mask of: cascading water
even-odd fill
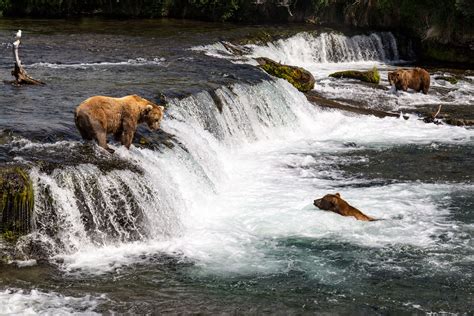
[[[262,45],[246,45],[252,51],[247,57],[259,57],[264,56],[283,63],[293,65],[305,65],[319,63],[334,63],[349,62],[372,61],[398,61],[400,58],[396,39],[393,34],[389,32],[373,33],[369,35],[358,35],[350,37],[337,33],[322,33],[318,35],[303,32],[286,39],[282,39]],[[227,52],[226,48],[222,44],[218,43],[212,45],[202,46],[193,48],[196,50],[203,50],[211,55],[221,57],[229,57],[220,53]]]
[[[180,100],[171,100],[171,107],[166,115],[172,119],[164,121],[163,128],[179,137],[180,144],[162,153],[144,150],[128,152],[119,147],[116,152],[124,159],[136,165],[142,172],[123,170],[102,171],[92,163],[56,169],[49,174],[34,168],[32,174],[36,194],[34,223],[36,231],[31,237],[43,242],[51,255],[72,253],[82,248],[94,246],[98,247],[139,240],[154,239],[163,240],[181,235],[181,214],[190,208],[197,207],[196,203],[216,191],[219,183],[225,175],[221,154],[223,146],[240,146],[244,143],[270,138],[277,129],[296,128],[305,116],[312,117],[313,108],[295,107],[290,104],[304,104],[304,98],[283,83],[264,82],[256,86],[236,85],[215,90],[213,99],[210,93],[205,92]],[[199,192],[191,193],[194,187],[199,188]],[[28,148],[36,145],[27,143]],[[58,151],[63,144],[58,143]]]
[[[322,110],[307,101],[306,97],[285,81],[268,79],[257,84],[232,83],[209,92],[203,91],[181,99],[171,99],[161,128],[172,136],[171,145],[153,150],[135,146],[129,151],[122,146],[111,146],[117,151],[110,157],[95,147],[82,164],[61,156],[81,154],[88,145],[72,141],[63,141],[50,144],[18,141],[12,154],[19,160],[59,153],[60,163],[51,165],[39,163],[31,171],[35,192],[34,231],[19,242],[18,250],[34,257],[39,253],[61,270],[58,283],[31,291],[22,291],[7,283],[7,289],[0,292],[0,302],[6,302],[6,312],[24,311],[18,302],[28,305],[35,300],[36,310],[50,312],[91,312],[104,303],[104,312],[154,313],[158,310],[178,311],[202,310],[221,313],[223,304],[232,311],[266,305],[261,311],[292,310],[296,313],[339,309],[340,313],[373,311],[368,305],[403,311],[431,311],[429,300],[443,302],[445,293],[414,299],[429,284],[445,285],[446,274],[460,295],[468,293],[472,248],[465,210],[472,201],[472,184],[463,162],[470,161],[474,136],[472,129],[426,124],[415,119],[362,117]],[[266,56],[285,63],[306,66],[317,77],[316,90],[329,97],[388,104],[394,109],[407,100],[418,102],[438,102],[440,97],[436,92],[427,96],[408,94],[384,96],[389,91],[327,78],[327,73],[346,67],[365,69],[399,59],[396,41],[390,32],[349,37],[334,33],[323,33],[317,36],[303,33],[266,45],[252,47],[251,57]],[[365,223],[316,209],[312,204],[314,198],[339,191],[346,200],[380,221]],[[228,59],[221,44],[195,48]],[[110,69],[107,65],[92,63],[86,67]],[[454,99],[464,91],[453,91],[449,97]]]
[[[271,229],[265,222],[277,220],[280,207],[287,204],[283,209],[297,209],[307,204],[316,192],[324,190],[324,176],[319,184],[302,182],[300,190],[290,193],[293,189],[283,183],[266,193],[275,177],[289,177],[288,184],[300,181],[292,175],[273,171],[279,168],[277,157],[285,164],[293,164],[290,157],[299,151],[314,150],[321,152],[345,151],[336,142],[365,142],[375,144],[382,140],[371,132],[383,126],[394,126],[383,136],[383,144],[413,142],[424,143],[435,137],[438,142],[467,141],[472,133],[462,129],[444,129],[415,122],[400,127],[398,120],[354,119],[349,120],[343,115],[321,112],[306,101],[305,97],[284,80],[269,81],[254,85],[236,85],[218,89],[212,94],[205,92],[179,100],[172,100],[162,129],[177,136],[178,144],[161,152],[134,148],[130,152],[118,146],[115,153],[122,159],[137,166],[141,171],[122,170],[102,171],[91,163],[56,169],[50,174],[34,169],[32,176],[37,194],[35,212],[36,232],[29,236],[49,248],[49,255],[62,257],[68,270],[78,266],[96,273],[137,260],[137,255],[159,251],[182,254],[195,260],[210,261],[203,253],[214,254],[209,269],[242,271],[255,264],[254,260],[264,260],[259,251],[261,240],[257,239],[254,245],[240,244],[247,234],[265,236]],[[246,227],[241,216],[250,211],[268,215],[258,233]],[[404,239],[401,243],[430,244],[429,236],[442,227],[431,227],[426,223],[424,238],[420,234],[416,240]],[[282,230],[275,221],[276,234],[296,233],[294,223]],[[212,250],[216,235],[223,244],[228,243],[226,251]],[[361,225],[359,240],[362,244],[372,244],[372,237],[363,237],[367,233]],[[391,237],[376,237],[380,240],[392,241],[402,227],[396,227]],[[303,164],[314,164],[314,159],[303,153]],[[231,258],[241,251],[249,251],[237,261],[225,259]],[[111,252],[126,253],[125,258],[103,255]],[[264,270],[280,269],[279,265],[268,264]],[[309,226],[304,229],[308,235],[318,234]],[[257,222],[250,224],[260,226],[261,216],[252,215]],[[110,264],[98,267],[95,261],[99,259]],[[298,206],[287,201],[306,201]],[[252,174],[258,175],[259,180],[247,177]],[[235,227],[227,225],[234,217]],[[426,211],[429,215],[434,206],[430,205]],[[139,241],[143,246],[128,246]],[[353,129],[359,129],[358,134],[349,133]],[[414,216],[413,225],[420,220]],[[308,223],[319,226],[307,218]]]

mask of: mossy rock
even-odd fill
[[[434,78],[436,79],[434,80],[443,80],[448,82],[452,84],[453,84],[453,85],[458,83],[458,79],[452,76],[438,76]]]
[[[297,89],[302,92],[309,92],[314,88],[315,80],[312,74],[308,71],[303,68],[299,67],[291,66],[278,63],[270,59],[264,57],[260,57],[255,59],[259,64],[259,66],[269,74],[286,80],[290,83]]]
[[[27,172],[21,166],[0,166],[0,234],[3,239],[7,241],[14,242],[20,236],[29,232],[30,228],[30,222],[33,211],[34,203],[34,194],[32,184]]]
[[[348,78],[360,80],[366,82],[378,84],[380,81],[380,75],[376,67],[375,69],[375,66],[372,70],[368,71],[358,71],[352,70],[337,72],[333,73],[329,75],[330,77],[339,78]]]

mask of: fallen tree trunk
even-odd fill
[[[15,61],[14,69],[11,73],[15,78],[15,82],[14,80],[13,84],[18,85],[26,84],[37,85],[44,85],[44,83],[38,80],[31,78],[27,73],[23,67],[20,60],[18,51],[21,42],[19,37],[18,36],[16,40],[13,44],[13,53]]]
[[[309,102],[313,103],[318,106],[325,108],[335,109],[342,110],[348,112],[365,115],[372,115],[380,118],[391,117],[400,117],[400,114],[380,110],[361,108],[343,104],[333,100],[327,99],[319,95],[314,92],[304,93]],[[409,118],[406,116],[402,116],[406,119]]]

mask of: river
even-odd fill
[[[0,266],[0,314],[25,313],[65,314],[124,313],[320,313],[343,314],[393,313],[471,313],[473,302],[474,136],[473,128],[426,124],[411,115],[409,119],[364,117],[315,107],[287,81],[272,79],[256,68],[252,57],[263,56],[309,69],[316,79],[315,91],[329,99],[397,112],[441,104],[473,114],[474,77],[468,74],[456,84],[434,79],[435,75],[452,74],[450,70],[432,69],[432,87],[428,95],[390,91],[386,72],[405,64],[394,35],[386,32],[345,35],[334,31],[295,27],[294,36],[259,45],[248,45],[249,56],[232,56],[218,41],[251,36],[263,30],[287,30],[286,26],[257,27],[168,20],[0,20],[0,77],[9,79],[13,63],[9,43],[16,29],[23,29],[22,61],[31,76],[44,81],[47,86],[27,87],[0,86],[0,130],[7,141],[0,144],[0,163],[21,162],[29,164],[35,192],[35,205],[32,232],[19,240],[15,251],[26,259]],[[129,151],[115,143],[113,157],[92,145],[83,143],[73,123],[74,107],[91,95],[121,96],[132,93],[157,101],[161,93],[168,97],[169,103],[160,133],[152,133],[142,126],[137,133],[151,146],[137,144]],[[367,223],[319,210],[312,205],[314,199],[336,192],[369,215],[383,220]],[[383,79],[379,88],[347,80],[328,78],[330,72],[348,69],[367,70],[377,66]]]

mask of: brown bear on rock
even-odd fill
[[[377,220],[364,214],[360,211],[352,206],[342,199],[339,193],[333,194],[328,194],[321,198],[314,201],[314,205],[319,208],[323,210],[331,211],[339,214],[343,216],[354,216],[357,220],[368,221],[375,221]]]
[[[129,149],[132,142],[138,124],[142,123],[146,123],[151,130],[157,130],[160,126],[160,122],[163,118],[164,108],[136,95],[131,95],[120,98],[116,98],[103,96],[94,96],[84,101],[76,108],[75,115],[75,123],[83,139],[88,140],[96,140],[99,146],[111,152],[115,152],[107,146],[107,134],[113,134],[116,140]]]
[[[422,91],[425,95],[428,93],[430,85],[430,76],[428,72],[424,69],[420,68],[413,68],[415,69],[403,70],[403,69],[388,73],[388,80],[391,85],[395,85],[396,89],[399,90],[407,91],[408,88],[412,89],[418,92]]]

